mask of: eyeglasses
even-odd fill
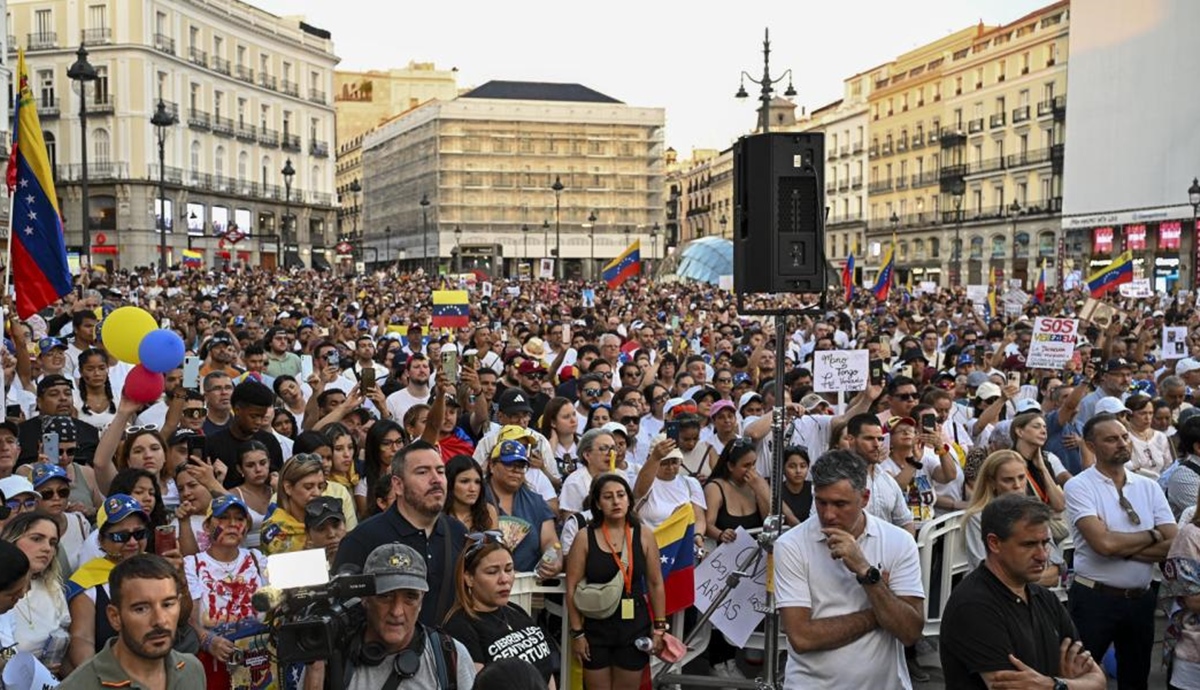
[[[43,490],[39,491],[39,494],[44,501],[52,500],[56,498],[63,499],[69,498],[71,491],[71,487],[62,487],[57,489]]]
[[[399,438],[389,439],[385,438],[380,441],[380,445],[384,447],[389,447],[393,448],[401,446],[404,444],[403,438]]]
[[[670,396],[666,394],[656,396],[651,399],[654,404],[660,404],[665,402],[669,400]]]
[[[205,415],[206,411],[203,407],[198,408],[194,408],[186,409],[182,411],[183,416],[191,418],[200,418]]]
[[[159,426],[153,424],[127,427],[125,431],[125,436],[128,437],[143,432],[151,432],[158,431]]]
[[[511,471],[523,473],[528,471],[529,467],[529,463],[525,461],[516,461],[518,462],[506,463],[500,463],[505,467]]]
[[[732,383],[732,377],[719,377],[714,379],[714,383],[725,384]]]
[[[469,545],[463,553],[463,557],[464,561],[470,558],[484,546],[489,543],[504,544],[503,535],[500,531],[494,530],[486,530],[486,531],[471,533],[466,536]]]
[[[1136,526],[1141,524],[1141,520],[1140,517],[1129,500],[1124,496],[1122,487],[1118,486],[1117,489],[1120,507],[1124,510],[1131,523]]]
[[[5,502],[5,506],[11,511],[19,511],[24,510],[29,511],[37,509],[39,500],[38,498],[29,498],[24,500],[18,499],[10,499]]]
[[[893,396],[900,400],[907,401],[915,401],[920,397],[915,393],[905,393],[903,394],[896,394]]]
[[[148,529],[144,528],[140,528],[127,532],[110,532],[103,535],[103,539],[115,544],[122,544],[131,541],[144,541],[148,535]]]
[[[607,454],[614,450],[614,447],[610,445],[606,446],[597,446],[592,449],[599,452],[602,454]]]

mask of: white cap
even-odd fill
[[[611,421],[602,426],[601,430],[612,435],[618,433],[622,435],[622,437],[627,439],[629,437],[629,433],[625,426],[619,422]]]
[[[1177,361],[1175,369],[1175,375],[1181,376],[1192,371],[1200,370],[1200,362],[1193,358],[1187,358]]]
[[[737,408],[739,413],[746,405],[756,399],[763,403],[763,397],[758,393],[754,391],[750,391],[743,393],[739,400]]]
[[[1023,398],[1015,401],[1014,405],[1016,413],[1019,414],[1031,411],[1036,411],[1041,412],[1042,409],[1040,404],[1035,399],[1029,398]]]
[[[0,480],[0,491],[6,500],[10,500],[17,496],[24,494],[37,494],[36,490],[30,480],[22,476],[13,474]]]
[[[983,382],[985,383],[980,384],[976,391],[976,398],[982,400],[986,400],[1000,396],[1002,392],[998,385],[990,381]]]
[[[1124,402],[1117,398],[1109,396],[1100,399],[1096,404],[1094,410],[1094,415],[1104,414],[1102,413],[1115,414],[1122,413],[1127,411]]]

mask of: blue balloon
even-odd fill
[[[147,334],[140,343],[138,347],[138,355],[143,366],[153,372],[164,374],[182,365],[185,355],[185,346],[181,337],[173,331],[165,329],[158,329]]]

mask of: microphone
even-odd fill
[[[258,589],[252,596],[251,601],[253,608],[257,611],[265,613],[274,610],[286,601],[287,595],[285,591],[271,586],[265,586]]]

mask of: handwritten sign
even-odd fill
[[[695,607],[702,612],[707,612],[719,595],[726,584],[729,574],[736,571],[747,574],[720,604],[709,620],[735,647],[744,647],[766,612],[766,557],[761,551],[754,537],[739,526],[735,541],[716,547],[695,570],[696,596]]]
[[[975,304],[983,304],[987,302],[988,289],[988,285],[967,285],[966,293],[969,301]]]
[[[1129,283],[1118,285],[1119,294],[1124,297],[1135,298],[1148,298],[1153,296],[1153,291],[1151,287],[1149,278],[1135,279]]]
[[[1167,360],[1174,359],[1181,359],[1188,356],[1187,345],[1187,334],[1188,330],[1186,326],[1183,327],[1165,327],[1163,330],[1162,351],[1162,358]]]
[[[869,352],[865,350],[827,350],[829,351],[814,351],[813,387],[816,392],[855,392],[865,390],[867,386],[869,370]]]
[[[1079,319],[1039,317],[1035,321],[1033,333],[1025,366],[1031,369],[1061,369],[1072,359],[1078,340]]]

